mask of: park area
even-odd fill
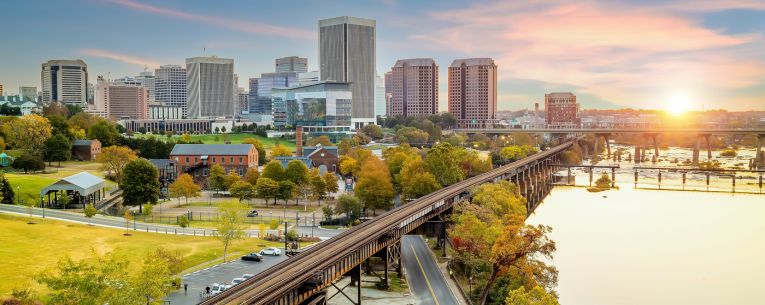
[[[101,164],[94,161],[67,161],[61,163],[61,168],[54,164],[50,167],[46,167],[44,172],[30,173],[26,174],[22,172],[8,172],[4,174],[8,180],[15,194],[14,202],[25,202],[29,200],[33,200],[38,203],[40,199],[40,190],[62,178],[67,177],[85,171],[104,179],[104,175],[100,168]],[[107,190],[116,188],[116,183],[107,180]]]
[[[35,277],[42,272],[55,267],[61,258],[68,256],[75,260],[87,259],[95,253],[102,256],[107,253],[117,254],[129,259],[132,266],[137,266],[148,253],[156,250],[159,245],[170,251],[178,251],[184,255],[183,268],[188,269],[204,265],[208,262],[221,258],[223,254],[223,243],[214,237],[171,235],[130,231],[131,236],[123,236],[124,230],[71,223],[47,219],[34,219],[35,224],[28,224],[29,217],[0,214],[0,238],[3,242],[0,253],[0,296],[9,295],[14,288],[32,288],[38,293],[44,293],[46,288],[35,282]],[[247,238],[234,242],[229,248],[229,259],[236,258],[242,253],[255,251],[268,246],[277,246],[282,244]]]

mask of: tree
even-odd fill
[[[321,199],[326,195],[327,189],[326,181],[320,176],[318,169],[315,168],[309,172],[309,179],[311,187],[311,192],[314,198],[316,198],[321,204]]]
[[[328,172],[323,175],[323,179],[325,183],[327,193],[333,193],[338,192],[339,188],[337,181],[338,181],[336,174],[331,172]]]
[[[102,170],[109,172],[114,178],[118,183],[121,180],[123,169],[126,164],[138,158],[134,151],[127,147],[123,146],[111,146],[103,148],[96,158],[97,162],[101,163]]]
[[[274,158],[280,156],[291,156],[293,152],[289,150],[289,149],[284,146],[278,144],[273,147],[272,146],[271,157]]]
[[[328,205],[323,207],[322,206],[322,211],[324,218],[326,221],[330,221],[335,213],[334,209],[330,206]]]
[[[464,174],[461,169],[459,163],[460,159],[459,152],[462,148],[455,147],[447,143],[439,143],[429,150],[425,159],[425,166],[436,178],[443,186],[449,185],[455,183],[464,179]]]
[[[224,256],[223,261],[226,262],[226,257],[228,248],[231,242],[244,237],[246,228],[244,224],[247,207],[239,202],[231,201],[226,201],[220,204],[218,214],[216,221],[216,236],[224,245]]]
[[[49,162],[49,166],[51,161],[58,161],[60,168],[60,162],[69,160],[71,156],[72,145],[68,138],[62,134],[59,133],[54,135],[46,141],[44,153],[44,160]]]
[[[297,160],[291,160],[288,165],[285,171],[285,175],[286,179],[292,182],[297,185],[302,185],[308,182],[308,169],[304,162]]]
[[[71,127],[82,130],[86,131],[100,119],[87,113],[82,112],[74,115],[69,118],[68,122]]]
[[[3,171],[0,171],[0,203],[5,204],[13,204],[14,198],[15,198],[15,194],[8,180],[5,176]]]
[[[147,159],[136,159],[126,164],[123,171],[123,176],[118,186],[122,189],[123,205],[128,206],[139,206],[139,213],[142,212],[142,205],[146,203],[157,204],[160,193],[160,184],[158,175],[158,171]]]
[[[506,305],[559,305],[557,298],[552,294],[548,293],[545,289],[539,286],[536,286],[529,291],[527,290],[522,286],[509,292],[505,302]]]
[[[97,213],[98,212],[96,208],[91,204],[87,204],[84,210],[84,214],[88,219],[89,224],[90,226],[90,221]]]
[[[388,168],[392,178],[394,179],[394,185],[398,191],[401,191],[401,181],[398,177],[402,169],[406,163],[415,158],[419,158],[419,150],[411,147],[407,144],[404,144],[399,146],[385,149],[383,152],[383,158]]]
[[[273,198],[276,200],[276,196],[278,195],[279,185],[275,180],[265,177],[260,177],[257,182],[256,187],[256,194],[258,198],[261,198],[268,202],[268,199]]]
[[[45,169],[45,164],[43,160],[36,156],[31,154],[24,154],[13,161],[11,165],[14,168],[23,170],[25,173],[32,172],[41,171]]]
[[[103,147],[111,146],[115,144],[119,136],[116,126],[112,123],[103,119],[100,119],[88,129],[87,135],[89,139],[98,139],[101,143]]]
[[[315,146],[319,144],[323,146],[332,146],[333,144],[328,136],[324,135],[320,136],[309,139],[306,145],[309,146]]]
[[[225,190],[229,190],[231,186],[235,183],[239,181],[241,181],[241,177],[233,170],[232,169],[224,178],[224,186],[223,186]]]
[[[225,169],[219,164],[214,164],[210,169],[208,180],[208,184],[211,189],[217,190],[221,190],[225,189],[226,181],[225,173]]]
[[[178,220],[178,225],[183,228],[185,228],[189,226],[189,220],[187,216],[185,215],[181,215]]]
[[[351,157],[345,156],[341,156],[339,163],[339,168],[340,172],[343,176],[356,175],[356,174],[360,168],[360,163],[355,159]]]
[[[151,204],[147,204],[143,209],[142,214],[145,216],[150,216],[152,214],[153,210],[153,205]]]
[[[255,187],[249,183],[244,181],[237,181],[230,186],[229,191],[232,196],[239,199],[240,202],[244,200],[249,200],[255,196]]]
[[[18,149],[26,149],[36,154],[42,152],[45,143],[52,134],[52,127],[47,119],[36,114],[29,114],[21,117],[3,125],[3,134],[10,145]]]
[[[180,202],[180,197],[184,197],[187,204],[188,202],[188,198],[192,197],[196,197],[200,196],[201,192],[201,187],[195,183],[191,175],[183,173],[172,183],[168,187],[168,191],[171,197],[178,198]]]
[[[251,137],[249,137],[242,140],[243,145],[244,144],[251,144],[255,146],[258,153],[258,160],[259,165],[264,165],[266,162],[267,154],[266,156],[266,151],[263,144],[258,139]]]
[[[418,198],[440,189],[441,185],[436,179],[434,175],[427,171],[421,158],[417,155],[405,164],[398,176],[399,185],[401,185],[402,192],[405,198],[410,199]]]
[[[386,209],[390,207],[395,194],[392,183],[391,178],[386,165],[380,160],[374,157],[363,163],[359,176],[358,182],[354,188],[355,194],[359,197],[366,207],[374,210],[379,209]]]
[[[374,140],[378,140],[383,138],[382,130],[380,126],[371,124],[370,125],[366,125],[362,128],[362,132],[367,136]]]
[[[493,213],[496,217],[500,218],[509,216],[526,217],[527,210],[525,205],[526,199],[520,196],[517,186],[511,182],[502,180],[498,183],[491,183],[483,184],[477,187],[473,195],[472,203],[487,209]]]
[[[43,116],[48,117],[55,116],[64,117],[68,117],[69,113],[68,109],[64,104],[57,101],[53,101],[47,105],[43,106],[42,112]]]
[[[278,160],[271,160],[265,165],[261,176],[271,179],[275,181],[281,181],[286,179],[285,175],[285,171],[281,164]]]
[[[248,168],[242,180],[251,184],[252,185],[256,185],[260,174],[257,167],[250,167],[252,168]]]
[[[125,209],[124,214],[123,212],[123,217],[125,221],[126,227],[126,233],[123,235],[128,236],[130,235],[129,230],[129,224],[130,222],[133,218],[133,213],[129,210],[131,209]]]
[[[278,189],[277,198],[285,201],[285,206],[287,203],[287,201],[293,198],[295,194],[296,189],[296,185],[293,182],[286,180],[282,181],[278,181]]]
[[[356,196],[346,193],[339,196],[337,200],[336,211],[339,213],[344,213],[350,219],[357,219],[361,216],[361,211],[364,206],[360,200]]]
[[[423,144],[428,144],[429,134],[424,131],[414,127],[401,127],[396,132],[396,138],[400,143]]]

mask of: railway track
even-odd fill
[[[316,274],[339,259],[347,255],[363,245],[373,242],[387,232],[396,229],[410,217],[433,206],[442,200],[451,198],[464,192],[474,186],[491,181],[498,177],[511,172],[523,166],[552,156],[570,147],[574,143],[570,141],[526,158],[454,184],[424,196],[407,204],[394,209],[342,233],[264,271],[242,283],[218,295],[200,303],[204,305],[211,304],[267,304],[276,300],[308,281]]]

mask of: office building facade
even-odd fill
[[[553,93],[545,94],[545,123],[548,128],[577,128],[581,127],[581,119],[579,111],[579,105],[576,100],[576,96],[569,92],[555,92]]]
[[[19,93],[21,97],[24,101],[36,101],[37,99],[38,92],[37,91],[37,87],[26,86],[22,86],[20,87],[19,88]]]
[[[383,78],[378,75],[375,75],[375,117],[378,118],[387,114],[386,99],[385,87]]]
[[[233,117],[238,107],[235,95],[234,64],[234,60],[230,59],[214,57],[195,57],[186,59],[187,85],[187,117],[192,118],[219,117]]]
[[[87,88],[88,76],[87,64],[81,60],[51,60],[41,65],[42,102],[48,103],[56,101],[67,104],[76,104],[84,107],[88,100],[88,92]]]
[[[160,102],[165,105],[169,106],[180,107],[182,110],[182,116],[186,118],[187,112],[187,75],[185,68],[177,65],[163,65],[156,69],[155,70],[154,84],[155,94],[155,101]]]
[[[117,120],[120,119],[148,119],[148,95],[147,91],[144,87],[131,84],[119,83],[107,81],[100,77],[95,89],[95,110],[93,114]]]
[[[350,82],[353,96],[353,110],[352,119],[354,128],[359,128],[366,124],[375,124],[375,94],[374,90],[376,53],[376,20],[365,19],[345,16],[319,21],[319,45],[320,73],[322,81]]]
[[[349,83],[333,82],[321,82],[316,84],[273,89],[273,114],[274,126],[278,127],[293,126],[335,126],[350,127],[352,115],[352,93]]]
[[[138,73],[140,74],[134,78],[145,88],[146,88],[149,99],[149,101],[156,101],[155,92],[155,77],[153,72],[149,71],[145,71]]]
[[[492,127],[496,122],[495,114],[497,109],[497,66],[491,58],[471,58],[454,60],[449,68],[448,78],[448,104],[449,112],[457,118],[459,127],[478,128]]]
[[[438,67],[433,59],[427,58],[398,60],[391,70],[391,72],[388,82],[391,87],[389,91],[391,95],[390,115],[397,116],[425,117],[438,113]]]
[[[320,80],[320,75],[319,71],[309,71],[311,72],[298,73],[298,85],[302,86],[304,85],[308,85],[318,83]]]
[[[286,88],[298,85],[298,73],[294,72],[277,72],[275,73],[263,73],[260,78],[250,79],[250,94],[249,101],[251,113],[268,114],[272,114],[272,90],[275,88]]]
[[[286,57],[275,59],[275,72],[290,72],[303,73],[308,71],[308,59],[295,56]]]

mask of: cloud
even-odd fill
[[[314,32],[296,28],[280,26],[234,19],[223,17],[195,14],[169,8],[160,7],[131,0],[104,0],[108,2],[145,12],[196,22],[208,24],[236,31],[264,35],[303,39],[307,38],[312,39],[317,38]]]
[[[141,66],[145,66],[151,69],[157,68],[161,65],[160,61],[152,59],[139,57],[131,55],[123,54],[101,49],[87,48],[78,50],[78,53],[88,56],[110,59],[116,61]]]
[[[659,107],[670,92],[682,90],[700,98],[700,103],[719,103],[723,101],[702,100],[722,93],[765,83],[765,42],[760,34],[728,35],[716,30],[707,28],[691,14],[669,12],[666,7],[640,6],[623,3],[566,2],[550,1],[540,2],[501,1],[464,8],[429,13],[427,21],[438,26],[431,32],[414,32],[409,37],[410,41],[429,44],[428,49],[454,49],[463,57],[493,57],[498,64],[500,80],[515,79],[526,79],[567,85],[578,88],[577,92],[591,95],[606,101],[633,107]],[[745,7],[765,7],[761,3],[738,1],[725,6],[709,1],[701,1],[706,10],[714,10]],[[539,96],[532,96],[529,100],[536,100],[545,92],[539,92]],[[672,7],[682,8],[678,0]],[[694,3],[685,3],[689,8]]]

